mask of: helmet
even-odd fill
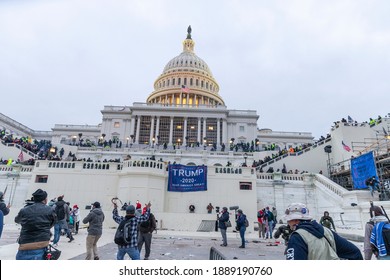
[[[309,214],[309,210],[304,203],[293,203],[289,205],[285,212],[285,217],[287,221],[296,220],[294,219],[303,220],[312,220],[312,218]]]

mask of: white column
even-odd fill
[[[154,123],[155,117],[153,116],[151,116],[151,122],[150,135],[149,144],[153,143],[152,142],[154,130]]]
[[[131,117],[131,121],[129,135],[126,136],[132,135],[135,135],[134,131],[135,125],[135,116],[133,116]]]
[[[229,142],[227,138],[228,138],[227,129],[227,120],[225,119],[223,119],[222,128],[222,141],[227,147],[227,145]]]
[[[135,138],[135,143],[138,144],[139,144],[139,134],[140,130],[141,116],[138,116],[137,121],[137,126]]]
[[[187,142],[186,143],[187,129],[187,117],[184,117],[184,123],[183,138],[183,145],[186,146]]]
[[[217,144],[216,142],[217,146],[221,144],[220,141],[220,120],[221,119],[217,118]]]
[[[170,126],[169,141],[169,145],[170,145],[174,144],[172,143],[173,137],[173,117],[171,117],[170,120]]]
[[[160,120],[160,116],[157,116],[156,131],[155,135],[156,135],[155,139],[157,145],[158,143],[159,145],[158,140],[157,136],[159,136],[159,132]]]
[[[203,129],[202,144],[203,142],[203,141],[206,136],[206,118],[203,118]]]
[[[197,138],[197,142],[201,143],[199,144],[202,145],[201,132],[201,118],[198,118],[198,125]]]

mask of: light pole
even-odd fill
[[[154,148],[155,140],[154,136],[152,139],[152,148]]]
[[[126,140],[126,149],[128,147],[129,139],[131,138],[127,137]]]
[[[180,150],[181,146],[181,139],[180,138],[176,141],[178,141],[178,147]]]
[[[247,157],[248,157],[247,153],[244,153],[244,161],[245,159],[244,163],[244,167],[247,167]]]
[[[203,138],[204,146],[204,150],[206,150],[207,138],[205,137]]]

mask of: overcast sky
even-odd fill
[[[195,53],[207,63],[220,87],[220,94],[229,109],[256,110],[259,115],[258,127],[281,131],[312,132],[315,139],[329,132],[333,122],[349,115],[360,123],[372,117],[383,116],[390,112],[390,1],[291,1],[231,1],[227,0],[199,1],[90,0],[42,1],[0,0],[0,84],[1,108],[0,112],[35,130],[49,130],[56,124],[100,124],[104,105],[131,105],[135,102],[144,102],[153,90],[153,84],[169,60],[180,54],[188,25],[192,25],[192,37],[195,42]]]

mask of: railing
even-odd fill
[[[211,247],[210,249],[209,260],[226,260],[227,258],[219,251],[214,247]]]
[[[329,137],[324,140],[317,143],[300,151],[293,153],[287,152],[284,154],[274,158],[256,167],[256,170],[258,170],[274,163],[280,160],[289,156],[299,156],[303,154],[304,153],[308,152],[313,149],[317,148],[319,146],[331,141],[331,138]]]
[[[342,195],[348,192],[347,190],[330,180],[324,176],[316,174],[315,176],[315,180],[321,184],[323,186],[329,190],[337,195],[337,196],[342,197]]]
[[[277,178],[279,178],[284,181],[304,181],[304,175],[298,174],[293,174],[275,173],[257,173],[256,175],[257,179],[262,180],[274,180]]]
[[[123,168],[127,168],[140,167],[148,168],[159,169],[164,170],[165,166],[165,163],[163,162],[152,160],[128,160],[130,161],[125,161],[123,164]]]
[[[215,167],[215,173],[218,174],[242,174],[242,168],[230,167]]]
[[[6,143],[2,141],[1,142],[2,144],[8,147],[14,147],[20,150],[21,150],[33,158],[36,159],[38,158],[38,156],[32,152],[26,149],[18,144],[14,143]]]

